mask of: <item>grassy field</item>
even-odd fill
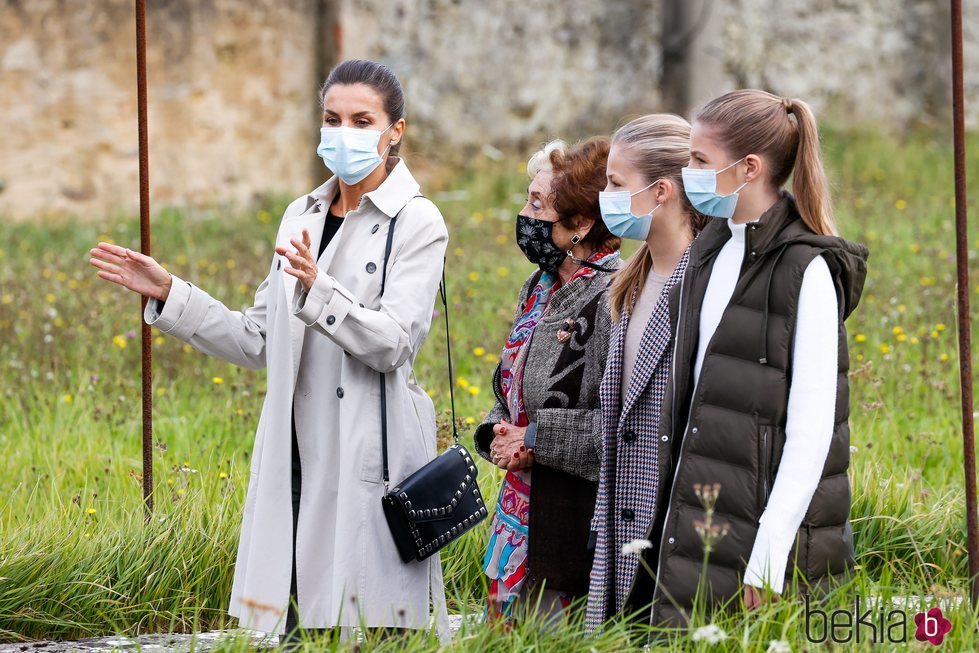
[[[154,331],[156,512],[144,525],[140,490],[139,299],[97,278],[86,251],[101,239],[138,247],[138,221],[127,215],[94,223],[54,220],[0,225],[0,641],[73,638],[99,634],[205,630],[234,626],[226,614],[252,441],[265,386],[265,372],[239,369],[204,356]],[[870,247],[870,273],[861,304],[848,324],[852,360],[853,519],[859,576],[836,601],[852,608],[853,596],[961,596],[967,585],[954,304],[954,241],[950,152],[945,135],[915,134],[896,139],[866,134],[829,133],[825,149],[843,235]],[[447,269],[460,427],[468,445],[473,424],[492,404],[491,375],[511,319],[516,293],[531,268],[513,242],[513,218],[523,201],[527,181],[520,162],[483,159],[453,177],[431,174],[424,191],[440,205],[451,232]],[[283,202],[271,202],[248,211],[157,212],[154,217],[154,253],[166,266],[236,308],[247,305],[266,268]],[[781,600],[750,616],[738,610],[715,619],[728,638],[716,644],[684,632],[663,647],[697,650],[766,650],[774,639],[798,651],[807,647],[804,604]],[[471,625],[456,638],[455,650],[622,650],[638,641],[620,624],[589,640],[577,621],[554,631],[529,622],[506,634]],[[482,526],[462,539],[443,556],[451,611],[480,612],[485,588],[479,568],[486,531]],[[448,436],[448,398],[443,323],[437,320],[417,362],[418,377],[437,402],[443,442]],[[944,645],[959,651],[977,646],[975,614],[965,606],[945,612],[954,626]],[[370,650],[437,649],[428,635],[366,644]],[[979,137],[971,138],[972,221],[979,225]],[[479,477],[485,494],[495,498],[500,472],[484,464]],[[245,641],[230,639],[225,648],[244,650]],[[974,276],[972,295],[979,304],[979,275]]]

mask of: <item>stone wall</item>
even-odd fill
[[[243,202],[266,192],[297,194],[321,180],[325,171],[314,155],[318,123],[317,88],[331,65],[341,58],[368,57],[393,66],[408,94],[409,148],[414,154],[438,161],[486,144],[522,152],[546,137],[606,133],[631,116],[676,105],[661,89],[664,38],[688,44],[683,72],[691,105],[743,84],[809,100],[824,118],[899,131],[916,122],[946,123],[949,115],[948,4],[934,0],[684,0],[689,29],[663,28],[672,0],[605,1],[591,0],[220,0],[148,0],[151,182],[155,206]],[[50,212],[96,216],[115,211],[133,212],[138,207],[133,0],[0,0],[0,216],[22,218]],[[967,99],[970,126],[979,126],[979,0],[966,0]]]
[[[149,143],[152,199],[156,205],[202,204],[248,200],[262,191],[304,188],[312,175],[315,147],[310,138],[318,125],[316,39],[317,0],[148,0]],[[137,132],[135,78],[135,22],[133,0],[0,0],[0,216],[25,218],[40,213],[67,213],[94,216],[119,210],[132,212],[138,209]]]

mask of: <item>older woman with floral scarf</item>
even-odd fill
[[[587,594],[593,554],[589,545],[589,524],[595,504],[601,445],[600,383],[605,367],[611,323],[606,291],[610,273],[619,268],[619,239],[610,233],[601,218],[597,196],[605,186],[605,170],[609,147],[608,139],[591,139],[569,150],[560,140],[550,143],[530,159],[527,170],[532,178],[527,202],[516,222],[517,245],[538,268],[522,286],[512,327],[492,382],[497,402],[475,430],[475,446],[480,455],[506,471],[492,522],[483,567],[490,581],[487,614],[489,621],[525,618],[537,611],[547,618],[560,618],[573,600]]]

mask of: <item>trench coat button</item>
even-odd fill
[[[674,544],[675,542],[675,538],[673,537],[669,537],[668,540],[669,544]]]
[[[669,439],[670,438],[666,435],[661,436],[661,438],[662,442],[667,442]]]
[[[697,434],[699,431],[698,427],[694,427],[691,429],[691,433],[693,434]]]
[[[379,224],[374,224],[371,230],[372,235],[373,234],[377,232],[379,228]]]
[[[344,395],[344,391],[342,387],[338,387],[336,391],[337,397],[342,399]]]
[[[635,432],[631,430],[628,430],[623,433],[622,437],[624,441],[629,443],[633,442],[638,438]]]
[[[630,522],[634,520],[635,514],[633,510],[626,508],[621,511],[621,517],[624,521],[628,521]]]
[[[366,270],[368,273],[373,274],[376,270],[376,264],[373,262],[368,262],[366,266]]]
[[[329,325],[333,325],[335,323],[336,319],[334,315],[329,315],[326,319],[326,323]]]

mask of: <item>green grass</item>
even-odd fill
[[[232,628],[226,613],[252,440],[265,387],[265,372],[239,369],[206,357],[154,332],[156,509],[151,522],[143,522],[140,484],[139,299],[97,278],[86,253],[100,238],[138,247],[138,222],[128,215],[93,223],[53,219],[0,225],[0,641]],[[859,576],[836,600],[846,606],[852,595],[962,595],[968,589],[954,307],[954,240],[950,151],[947,138],[919,132],[899,140],[871,134],[829,133],[825,149],[842,233],[870,246],[869,276],[861,304],[848,324],[852,360],[853,518]],[[528,183],[518,161],[476,160],[456,176],[430,174],[424,191],[439,203],[451,230],[447,267],[460,432],[471,443],[471,425],[494,401],[489,380],[511,319],[516,293],[531,268],[512,241],[513,221]],[[158,211],[154,218],[154,249],[160,261],[233,307],[246,306],[266,270],[283,200],[244,211]],[[621,623],[590,640],[576,621],[558,630],[527,622],[507,634],[470,625],[456,639],[457,650],[619,650],[641,641]],[[783,600],[749,616],[738,610],[715,617],[729,638],[714,648],[682,632],[669,646],[694,650],[766,650],[771,639],[787,640],[795,651],[805,649],[805,605]],[[485,586],[480,568],[486,528],[480,526],[443,555],[450,611],[481,614]],[[437,402],[443,445],[449,434],[443,323],[438,319],[416,363],[418,377]],[[966,605],[951,611],[953,629],[944,645],[957,650],[976,646],[976,617]],[[419,633],[408,640],[367,641],[371,650],[436,649],[430,637]],[[979,137],[970,139],[974,223],[979,192]],[[482,464],[479,480],[486,496],[495,497],[500,472]],[[230,638],[223,647],[243,651],[246,640]],[[979,276],[970,291],[979,302]]]

